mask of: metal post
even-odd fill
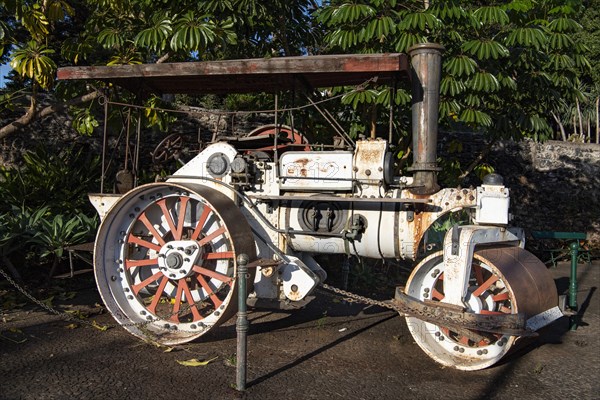
[[[574,241],[570,244],[571,260],[571,272],[570,276],[569,297],[569,308],[573,311],[577,311],[578,306],[577,303],[577,268],[579,245],[579,241]],[[570,330],[577,330],[577,319],[578,317],[577,314],[570,316]]]
[[[249,257],[245,254],[240,254],[237,258],[238,297],[238,309],[236,326],[237,338],[236,378],[236,389],[243,392],[246,388],[247,364],[247,334],[249,326],[247,318],[247,308],[246,304],[248,267]]]

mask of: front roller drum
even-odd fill
[[[95,243],[94,266],[97,285],[103,301],[114,318],[127,330],[138,337],[169,345],[185,343],[199,337],[230,318],[237,310],[237,275],[236,261],[238,254],[246,253],[252,261],[256,258],[255,242],[248,222],[232,200],[214,189],[192,184],[156,183],[141,186],[129,192],[114,205],[102,221]],[[253,282],[253,276],[248,276],[248,286]]]
[[[545,265],[529,252],[518,247],[500,247],[477,250],[474,255],[467,292],[464,302],[468,311],[483,314],[522,313],[528,319],[556,307],[558,300],[555,284]],[[432,358],[443,365],[463,370],[479,370],[490,366],[501,360],[517,342],[518,336],[465,331],[459,332],[411,317],[406,317],[407,324],[416,343]],[[422,301],[444,301],[444,273],[443,252],[437,252],[424,259],[413,271],[407,282],[405,293]]]

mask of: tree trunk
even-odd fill
[[[470,164],[467,168],[458,178],[461,181],[465,179],[484,158],[488,155],[491,150],[492,147],[496,140],[494,139],[488,144]]]
[[[583,141],[585,142],[585,134],[583,128],[583,124],[582,115],[580,107],[580,104],[578,99],[576,99],[577,114],[578,116],[579,123],[579,127],[580,135]]]
[[[552,111],[551,110],[551,115],[552,115],[555,121],[558,125],[560,130],[562,139],[563,141],[567,141],[567,139],[564,127],[562,123],[556,114]]]
[[[35,104],[33,109],[30,107],[26,114],[0,129],[0,140],[14,133],[23,128],[35,120],[43,118],[52,114],[63,110],[71,106],[88,102],[99,97],[99,92],[95,91],[69,100],[65,102],[46,107],[37,113],[35,111]]]
[[[597,114],[600,114],[600,96],[599,96],[597,97],[596,98],[596,144],[600,144],[600,115]]]
[[[22,277],[18,271],[7,256],[3,255],[2,256],[2,261],[8,270],[8,271],[16,281],[22,281]]]
[[[574,113],[573,116],[573,135],[577,135],[578,134],[577,129],[577,120],[576,113]]]

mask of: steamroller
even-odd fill
[[[188,162],[163,181],[133,187],[122,195],[103,193],[90,196],[102,219],[95,243],[94,268],[98,289],[109,312],[130,333],[171,346],[197,339],[231,317],[237,310],[238,280],[247,279],[249,305],[302,305],[310,300],[315,289],[326,281],[327,274],[314,257],[319,254],[343,254],[352,257],[417,261],[404,288],[399,288],[390,303],[405,319],[415,341],[427,355],[443,365],[464,370],[484,369],[500,361],[522,338],[534,335],[536,330],[561,317],[555,284],[543,263],[524,249],[523,229],[510,226],[510,194],[500,175],[490,174],[476,188],[440,188],[436,150],[442,46],[426,42],[413,47],[405,54],[335,55],[106,67],[66,67],[58,70],[59,79],[90,79],[107,81],[141,96],[148,94],[277,92],[302,89],[313,93],[316,89],[337,86],[354,86],[359,92],[374,82],[393,86],[400,80],[409,80],[412,88],[412,163],[407,176],[398,175],[390,137],[350,138],[338,122],[315,101],[309,101],[337,131],[334,145],[313,144],[306,138],[315,137],[315,132],[300,133],[291,125],[282,125],[278,118],[284,110],[276,110],[274,123],[244,134],[214,135]],[[440,251],[422,257],[420,250],[433,223],[457,211],[468,215],[469,223],[455,226],[446,233]],[[237,275],[237,257],[242,254],[249,256],[251,275]],[[107,95],[104,99],[105,109],[120,106]]]

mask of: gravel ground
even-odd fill
[[[317,298],[304,309],[291,312],[271,311],[251,311],[250,318],[248,388],[244,394],[232,389],[235,379],[235,319],[196,342],[169,350],[140,341],[119,327],[103,331],[83,325],[75,328],[58,317],[27,306],[0,314],[0,399],[91,399],[124,398],[135,399],[158,398],[234,399],[238,398],[257,399],[299,398],[306,399],[430,399],[442,397],[452,399],[541,399],[566,398],[589,399],[600,398],[600,304],[597,290],[600,283],[600,262],[596,261],[592,266],[580,265],[578,300],[582,314],[580,327],[574,331],[568,330],[568,319],[564,317],[541,331],[539,337],[498,365],[481,371],[464,372],[442,367],[428,358],[412,340],[403,318],[380,308],[345,303],[326,292],[317,292]],[[110,325],[113,321],[109,314],[97,314],[99,298],[94,288],[79,290],[76,297],[65,302],[72,308],[92,315],[87,319]],[[569,265],[563,264],[553,272],[560,294],[568,290]],[[193,358],[213,361],[206,366],[186,367],[176,362]]]

